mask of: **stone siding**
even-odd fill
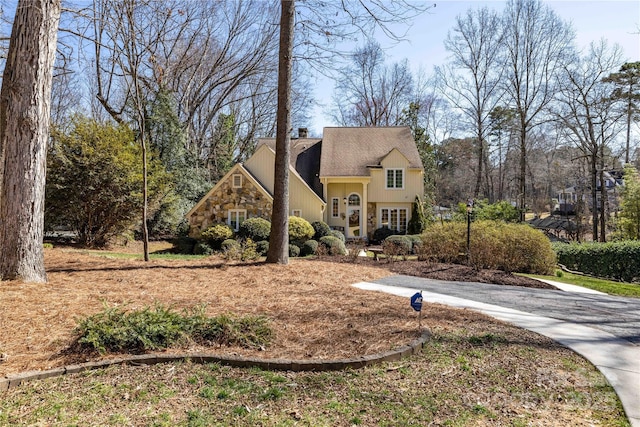
[[[207,199],[193,212],[189,218],[189,235],[192,237],[198,237],[200,233],[212,225],[222,223],[228,223],[228,211],[232,209],[245,209],[247,214],[247,218],[256,217],[260,217],[270,220],[272,209],[272,201],[257,187],[248,179],[243,174],[242,184],[242,188],[233,188],[232,183],[233,177],[229,176],[227,180],[222,182],[214,192],[208,195]]]

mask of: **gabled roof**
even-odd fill
[[[199,207],[207,201],[210,197],[222,184],[230,179],[231,175],[240,173],[249,180],[252,184],[257,187],[269,201],[273,201],[273,196],[241,163],[237,163],[216,183],[206,195],[202,197],[196,205],[192,207],[190,211],[185,215],[188,219],[193,213],[197,211]]]
[[[409,127],[326,127],[324,131],[322,142],[319,176],[323,177],[332,176],[366,176],[370,174],[368,168],[380,166],[381,162],[392,150],[396,149],[407,158],[410,168],[423,169],[419,153]]]
[[[318,177],[320,168],[320,156],[322,144],[322,140],[317,138],[301,138],[295,139],[291,138],[290,164],[308,186],[322,199],[322,187]],[[276,143],[275,138],[262,138],[258,140],[257,147],[265,145],[275,152],[276,148]]]

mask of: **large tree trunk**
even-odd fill
[[[288,240],[289,182],[291,112],[291,96],[292,62],[295,13],[295,0],[281,0],[278,85],[277,127],[276,132],[276,146],[274,192],[274,198],[271,222],[271,231],[269,243],[269,249],[266,261],[270,263],[288,264]]]
[[[44,202],[47,143],[49,136],[51,87],[61,6],[60,0],[18,0],[0,95],[0,248],[2,255],[0,262],[0,279],[5,280],[19,279],[30,282],[46,282],[42,241],[44,226]]]

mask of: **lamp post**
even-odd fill
[[[473,199],[468,199],[466,210],[467,212],[467,265],[471,265],[470,244],[471,221],[472,212],[473,206]]]

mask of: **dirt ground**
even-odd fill
[[[173,349],[168,352],[204,352],[270,358],[308,359],[353,357],[384,351],[407,343],[419,335],[417,316],[405,298],[359,290],[348,285],[353,283],[372,280],[396,273],[419,275],[448,280],[462,280],[526,286],[545,286],[536,281],[500,272],[478,271],[462,266],[430,264],[414,261],[381,261],[365,260],[336,262],[330,258],[318,260],[292,259],[288,265],[256,263],[231,263],[216,257],[193,260],[153,260],[147,263],[141,260],[110,258],[71,248],[53,248],[45,251],[48,284],[27,284],[15,281],[0,282],[0,376],[30,370],[42,370],[85,361],[113,357],[118,355],[79,354],[68,351],[76,338],[74,331],[78,320],[102,310],[105,305],[135,309],[159,303],[179,309],[205,304],[207,314],[266,315],[275,334],[274,342],[263,351],[234,348],[199,348]],[[473,322],[478,314],[430,304],[426,310],[426,327],[433,327],[438,312],[445,313],[448,323],[453,315],[459,322]]]

